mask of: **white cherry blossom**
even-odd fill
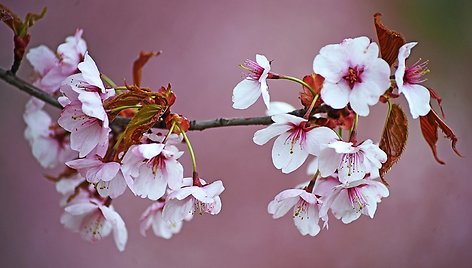
[[[332,142],[326,145],[321,152],[319,158],[319,169],[322,177],[333,175],[337,169],[339,180],[343,183],[347,183],[359,180],[364,178],[366,174],[370,174],[371,178],[379,178],[379,170],[384,162],[387,160],[387,156],[385,152],[381,150],[378,146],[368,139],[361,143],[354,146],[351,142],[337,141]]]
[[[256,62],[248,59],[245,63],[243,67],[249,71],[245,79],[238,83],[234,89],[232,97],[233,104],[233,108],[238,109],[246,109],[257,101],[258,98],[262,95],[264,102],[268,110],[270,106],[270,96],[268,90],[267,79],[270,74],[270,70],[271,68],[270,63],[264,55],[256,54]]]
[[[414,42],[404,44],[399,50],[398,59],[398,67],[395,73],[395,79],[399,93],[402,93],[405,97],[407,99],[412,117],[416,119],[420,116],[424,116],[431,110],[430,103],[430,94],[428,89],[420,84],[426,80],[422,77],[430,71],[426,67],[427,62],[420,63],[420,60],[408,68],[406,65],[406,59],[410,56],[411,50],[418,43]]]
[[[323,47],[315,58],[313,64],[314,72],[321,75],[325,78],[321,92],[321,97],[325,103],[336,109],[340,109],[345,107],[349,103],[354,111],[361,116],[367,116],[369,113],[369,106],[375,105],[379,101],[379,97],[390,87],[390,68],[387,62],[378,57],[379,53],[379,48],[377,44],[372,42],[366,37],[360,37],[352,39],[346,39],[340,44],[331,44]]]
[[[293,208],[293,216],[294,224],[302,235],[316,236],[321,229],[318,223],[320,218],[319,212],[320,206],[320,202],[316,196],[311,192],[304,189],[287,189],[275,196],[274,200],[271,201],[268,206],[268,212],[275,220],[283,216],[290,210]]]
[[[371,218],[373,218],[377,208],[377,203],[381,202],[381,198],[390,196],[388,189],[382,182],[368,178],[351,182],[347,184],[342,183],[334,177],[330,177],[326,178],[320,178],[320,184],[327,184],[331,187],[331,191],[327,193],[323,199],[323,203],[319,213],[322,217],[326,215],[329,209],[337,219],[340,219],[343,223],[347,224],[359,218],[361,214],[367,215]]]
[[[254,134],[253,141],[259,145],[263,145],[276,136],[278,136],[274,143],[272,151],[272,158],[274,166],[278,169],[281,169],[283,173],[289,173],[300,167],[305,161],[310,153],[316,156],[320,154],[321,145],[337,139],[338,137],[334,131],[325,127],[307,128],[307,120],[303,118],[288,114],[279,114],[271,117],[274,123],[266,128],[258,131]]]

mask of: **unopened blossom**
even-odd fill
[[[52,94],[58,90],[62,82],[69,76],[78,72],[78,65],[82,60],[85,54],[87,47],[85,41],[81,38],[83,31],[81,30],[77,30],[75,35],[66,38],[66,42],[60,45],[57,50],[57,55],[44,45],[30,49],[26,56],[26,57],[33,67],[39,77],[33,84],[39,88],[50,94]]]
[[[25,113],[23,114],[23,118],[27,126],[24,133],[25,137],[31,146],[33,155],[41,165],[43,168],[52,168],[64,163],[65,162],[73,159],[78,155],[70,147],[70,142],[68,133],[66,132],[56,124],[52,122],[51,118],[45,111],[41,109],[42,103],[35,102],[32,98],[27,104]]]
[[[379,178],[379,170],[384,162],[387,160],[387,154],[369,139],[354,146],[351,142],[335,141],[330,143],[324,147],[319,156],[319,169],[322,177],[326,177],[332,175],[337,169],[339,180],[343,183],[348,183],[359,180],[364,178],[366,174],[370,174],[371,178]]]
[[[133,185],[134,193],[143,198],[148,198],[152,200],[156,200],[160,198],[165,194],[167,187],[173,190],[178,190],[182,186],[183,174],[183,168],[177,159],[184,153],[174,146],[160,143],[152,143],[148,144],[133,145],[129,148],[123,159],[123,165],[122,169],[124,174],[134,180]]]
[[[411,114],[413,118],[418,118],[418,116],[425,116],[430,110],[430,94],[428,89],[420,84],[426,80],[423,76],[429,72],[426,66],[427,62],[421,62],[419,61],[409,67],[406,66],[406,59],[410,56],[411,50],[418,42],[405,43],[399,50],[398,59],[398,67],[395,73],[395,79],[399,93],[403,93],[408,102]]]
[[[61,218],[61,223],[67,228],[75,232],[79,232],[82,238],[88,241],[94,242],[99,240],[113,232],[114,241],[119,251],[124,251],[128,236],[126,227],[124,222],[120,215],[111,206],[109,207],[105,206],[95,199],[90,199],[88,200],[82,200],[82,202],[74,203],[65,207],[65,211]]]
[[[303,189],[287,189],[275,196],[274,200],[271,201],[268,206],[268,212],[275,220],[283,216],[293,208],[293,216],[294,224],[302,235],[316,236],[321,229],[318,223],[320,218],[319,212],[320,206],[320,202],[316,196],[309,190]]]
[[[166,202],[162,201],[155,202],[145,210],[140,219],[140,233],[144,236],[146,236],[146,232],[151,226],[155,235],[162,238],[169,239],[175,234],[179,233],[183,225],[183,221],[173,223],[163,220],[162,215],[162,210]],[[185,220],[190,220],[193,216],[190,214]]]
[[[389,193],[388,188],[382,183],[376,180],[370,178],[354,181],[347,184],[342,183],[335,177],[329,177],[325,179],[321,179],[321,184],[326,183],[330,185],[335,185],[331,189],[331,193],[327,194],[323,200],[322,206],[320,210],[320,215],[325,216],[330,208],[334,216],[338,219],[342,220],[343,223],[347,224],[359,218],[361,214],[367,215],[371,218],[373,218],[377,208],[377,203],[381,203],[381,198],[388,197]]]
[[[248,59],[244,63],[243,67],[249,71],[245,79],[238,83],[234,89],[232,97],[233,104],[233,108],[238,109],[246,109],[257,101],[258,98],[262,95],[264,102],[268,110],[270,106],[270,96],[268,91],[267,78],[271,75],[270,70],[271,68],[270,63],[264,55],[256,54],[256,62]]]
[[[120,163],[114,162],[104,162],[96,157],[91,159],[91,158],[86,158],[73,160],[66,163],[69,167],[77,170],[88,182],[96,184],[98,193],[103,197],[109,196],[112,198],[116,198],[123,194],[127,187],[132,188],[132,180],[127,180],[124,176],[120,169],[121,167]]]
[[[338,109],[344,108],[348,103],[356,113],[362,116],[367,116],[369,113],[369,106],[375,105],[379,101],[379,97],[390,87],[390,68],[387,62],[379,57],[379,48],[377,44],[370,41],[369,37],[359,37],[352,39],[346,39],[340,44],[331,44],[322,48],[314,60],[313,66],[315,73],[319,74],[325,78],[321,92],[321,96],[324,102],[333,108]]]
[[[253,141],[259,145],[263,145],[276,136],[278,136],[274,143],[272,151],[272,158],[274,165],[277,169],[281,169],[283,173],[289,173],[300,167],[305,161],[309,154],[319,155],[320,151],[321,145],[337,139],[338,137],[334,131],[325,127],[307,127],[307,120],[303,118],[288,114],[279,114],[271,117],[274,123],[266,128],[258,131],[254,134]]]
[[[225,189],[221,180],[219,180],[208,184],[203,180],[199,178],[201,185],[193,185],[193,178],[184,178],[183,185],[184,185],[181,189],[171,192],[166,198],[166,203],[163,209],[163,215],[162,213],[163,220],[173,223],[177,223],[182,221],[195,213],[201,214],[206,213],[213,215],[218,214],[221,210],[222,204],[219,196]]]

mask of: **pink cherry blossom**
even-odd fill
[[[132,189],[132,180],[126,179],[120,169],[121,167],[120,163],[114,162],[104,162],[95,157],[96,158],[86,158],[73,160],[66,163],[69,167],[77,170],[88,182],[96,184],[98,193],[103,197],[109,196],[112,198],[116,198],[123,194],[125,190],[129,187]]]
[[[233,104],[233,108],[238,109],[246,109],[257,101],[258,98],[262,95],[264,102],[268,110],[270,106],[270,96],[268,91],[267,78],[271,75],[270,70],[271,68],[270,63],[264,55],[256,54],[256,62],[248,59],[245,63],[243,67],[249,71],[245,79],[238,83],[234,89],[232,98]]]
[[[183,223],[182,221],[174,223],[171,223],[163,220],[162,216],[162,212],[165,202],[163,201],[157,201],[147,208],[141,217],[140,222],[140,231],[143,236],[146,236],[146,232],[151,226],[155,235],[162,238],[169,239],[175,234],[179,233],[182,227]],[[185,220],[190,220],[192,217],[191,213],[189,218],[188,216]]]
[[[31,49],[26,55],[26,57],[33,67],[39,76],[39,78],[34,83],[34,85],[50,94],[52,94],[58,90],[62,82],[69,76],[77,72],[78,64],[81,62],[86,50],[86,42],[81,38],[82,30],[77,30],[75,35],[66,38],[66,42],[60,45],[57,50],[58,58],[55,53],[45,46],[44,45]]]
[[[348,183],[359,180],[364,178],[366,174],[370,174],[371,178],[379,178],[379,170],[384,162],[387,160],[387,154],[369,139],[359,144],[354,146],[351,142],[337,141],[332,142],[325,146],[321,152],[319,158],[319,168],[321,176],[326,177],[332,175],[337,169],[339,180],[343,183]]]
[[[88,200],[82,200],[82,202],[71,204],[65,207],[65,211],[61,218],[61,223],[67,228],[75,232],[79,232],[82,238],[92,242],[97,241],[109,235],[113,230],[113,235],[115,243],[119,251],[124,251],[128,236],[125,224],[120,215],[114,210],[112,206],[108,207],[92,199]]]
[[[377,208],[377,203],[380,203],[382,197],[388,197],[389,193],[388,188],[382,183],[376,180],[369,178],[359,180],[345,184],[338,181],[336,177],[330,177],[326,178],[320,178],[320,185],[325,184],[331,186],[331,192],[326,194],[322,199],[323,203],[320,211],[320,215],[325,216],[330,208],[335,217],[342,220],[343,223],[347,224],[359,218],[361,214],[367,215],[371,218],[373,218]]]
[[[51,120],[50,116],[43,110],[39,107],[43,107],[42,102],[37,102],[32,99],[27,103],[23,118],[27,126],[24,133],[25,137],[31,146],[33,155],[44,168],[52,168],[64,163],[65,162],[73,159],[78,155],[70,147],[70,142],[68,133],[66,132]]]
[[[183,167],[177,160],[183,153],[173,145],[158,143],[134,145],[129,148],[123,159],[123,166],[122,170],[125,175],[134,179],[133,188],[135,194],[144,198],[148,198],[152,200],[156,200],[160,198],[165,194],[167,187],[173,190],[178,190],[182,186],[183,174]]]
[[[316,196],[311,191],[306,188],[302,189],[287,189],[275,196],[274,200],[271,201],[268,206],[268,212],[275,220],[285,215],[289,210],[293,208],[293,216],[294,224],[302,235],[316,236],[320,230],[319,221],[320,217],[319,212],[320,206],[320,202]]]
[[[79,152],[79,157],[84,157],[93,152],[102,157],[104,156],[108,148],[110,128],[108,118],[102,106],[99,108],[89,110],[88,108],[83,110],[83,104],[79,101],[74,101],[66,106],[62,112],[60,117],[58,120],[58,124],[66,130],[71,132],[70,137],[71,148],[74,150]],[[86,105],[86,107],[92,107],[92,105]]]
[[[322,48],[314,60],[313,66],[315,73],[319,74],[325,78],[321,92],[321,96],[324,102],[335,109],[340,109],[345,107],[349,103],[354,111],[361,116],[367,116],[369,113],[369,106],[375,105],[379,101],[379,97],[390,87],[390,69],[388,63],[378,57],[379,53],[379,48],[377,44],[372,42],[366,37],[359,37],[352,39],[346,39],[340,44],[334,44],[328,45]]]
[[[100,103],[110,97],[115,95],[115,90],[112,88],[106,88],[101,79],[100,73],[96,64],[92,57],[87,52],[84,57],[84,61],[77,65],[80,73],[69,76],[63,82],[61,86],[61,91],[65,96],[59,98],[59,102],[64,106],[76,100],[79,100],[83,103],[97,98],[85,97],[80,97],[83,95],[99,95]],[[97,100],[89,104],[98,105]]]
[[[266,143],[275,136],[279,136],[274,143],[272,151],[272,158],[274,165],[277,169],[281,169],[283,173],[289,173],[300,167],[305,161],[309,154],[319,155],[320,151],[321,145],[337,139],[338,137],[334,131],[325,127],[307,128],[307,119],[288,114],[279,114],[271,117],[274,123],[266,128],[258,131],[254,134],[253,141],[260,146]]]
[[[399,50],[398,59],[398,67],[395,73],[395,80],[400,94],[403,93],[408,102],[412,117],[416,119],[419,116],[425,116],[430,110],[430,94],[428,89],[420,84],[426,80],[422,77],[430,71],[426,67],[427,62],[418,62],[409,67],[406,67],[406,59],[410,56],[411,50],[418,42],[405,43]]]
[[[197,186],[193,185],[193,178],[184,178],[183,184],[184,186],[180,189],[172,192],[167,196],[167,200],[163,210],[162,219],[171,223],[177,223],[182,221],[194,213],[202,214],[207,213],[214,215],[218,214],[221,210],[222,204],[219,196],[225,189],[222,182],[220,180],[207,184],[204,180],[200,179],[201,183],[201,186]]]

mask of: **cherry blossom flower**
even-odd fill
[[[339,180],[343,183],[348,183],[362,179],[369,173],[371,178],[379,178],[379,170],[384,162],[387,160],[387,154],[369,139],[355,146],[351,142],[337,141],[332,142],[325,146],[321,152],[319,158],[319,169],[322,177],[326,177],[332,175],[337,169]]]
[[[334,44],[328,45],[322,48],[314,60],[313,66],[315,73],[319,74],[325,78],[321,92],[321,96],[324,102],[333,108],[340,109],[345,107],[349,103],[354,111],[361,116],[367,116],[369,113],[369,105],[374,105],[379,101],[379,97],[390,87],[390,69],[388,63],[378,57],[379,53],[379,48],[377,44],[372,42],[366,37],[359,37],[352,39],[346,39],[340,44]]]
[[[180,189],[172,192],[167,196],[167,200],[163,210],[162,218],[166,221],[174,224],[182,221],[194,213],[200,213],[198,214],[208,213],[212,215],[218,214],[221,210],[222,204],[219,196],[225,189],[221,180],[219,180],[208,184],[203,180],[199,178],[201,186],[197,186],[193,185],[193,178],[184,178],[183,184],[184,186]]]
[[[302,235],[316,236],[320,230],[319,221],[320,217],[319,212],[320,206],[320,202],[316,196],[311,191],[306,188],[302,189],[287,189],[275,196],[274,200],[271,201],[268,206],[268,212],[275,220],[285,215],[289,210],[293,208],[293,216],[294,224]]]
[[[417,62],[410,67],[406,67],[406,59],[410,56],[411,50],[418,42],[405,43],[399,50],[398,59],[398,67],[395,73],[395,79],[399,93],[403,93],[408,102],[412,117],[416,119],[419,116],[425,116],[430,110],[430,94],[428,89],[420,84],[426,80],[422,77],[430,71],[426,67],[427,62]]]
[[[262,95],[264,102],[268,110],[270,106],[270,96],[268,90],[267,79],[273,74],[269,72],[271,70],[270,63],[264,55],[256,54],[256,62],[249,59],[245,61],[243,68],[250,70],[245,79],[238,83],[234,89],[232,98],[233,104],[233,108],[238,109],[246,109],[257,101],[258,98]]]
[[[61,218],[61,223],[67,228],[75,232],[79,232],[82,238],[88,241],[95,242],[109,235],[113,230],[113,235],[115,243],[119,251],[124,251],[128,236],[125,224],[120,215],[114,210],[112,206],[108,207],[92,199],[88,200],[82,200],[82,202],[71,204],[65,207],[65,211]]]
[[[373,218],[377,207],[377,203],[380,203],[382,197],[388,197],[389,193],[388,189],[382,182],[368,178],[351,182],[347,184],[342,183],[334,177],[330,177],[326,178],[320,178],[320,185],[325,183],[331,186],[331,193],[325,196],[320,212],[321,217],[327,215],[328,210],[331,209],[332,213],[337,219],[341,219],[343,223],[347,224],[359,218],[361,214],[367,215],[371,218]]]
[[[123,194],[127,187],[133,188],[131,179],[126,179],[120,169],[121,167],[120,163],[114,162],[104,162],[95,157],[96,158],[86,158],[73,160],[66,163],[69,167],[77,170],[88,182],[96,184],[98,193],[103,197],[111,196],[111,198],[116,198]]]
[[[183,223],[182,221],[173,223],[168,222],[163,220],[162,216],[162,212],[165,202],[163,201],[157,201],[147,208],[141,217],[140,231],[143,236],[146,236],[146,232],[151,226],[155,235],[162,238],[169,239],[175,234],[179,233],[182,227]],[[189,214],[185,220],[189,220],[192,218],[192,214]]]
[[[123,173],[127,176],[134,179],[133,185],[134,193],[143,198],[148,198],[152,200],[156,200],[162,197],[166,193],[167,186],[173,190],[178,190],[182,186],[183,174],[183,167],[177,160],[183,153],[177,147],[168,144],[154,143],[146,144],[134,145],[129,148],[123,159]]]
[[[45,111],[39,108],[43,106],[41,102],[36,102],[32,99],[27,103],[25,112],[23,118],[27,126],[24,133],[25,137],[28,141],[32,149],[33,156],[34,156],[43,168],[53,168],[67,161],[74,159],[77,155],[70,147],[70,142],[68,133],[66,132],[56,124],[53,124],[51,118]]]
[[[114,89],[106,89],[103,84],[100,78],[100,74],[92,58],[87,53],[83,62],[79,64],[79,69],[81,73],[70,76],[63,83],[60,89],[64,96],[60,97],[59,102],[65,107],[57,123],[71,133],[71,148],[79,152],[79,157],[83,157],[89,154],[95,149],[94,153],[102,157],[104,156],[108,148],[108,136],[110,132],[108,117],[103,106],[103,100],[115,94]]]
[[[83,104],[79,101],[74,101],[66,106],[62,112],[60,117],[58,120],[58,124],[67,131],[71,132],[70,137],[71,148],[79,153],[79,157],[84,157],[93,152],[103,158],[108,148],[110,128],[108,118],[102,106],[85,105],[85,109],[83,109]],[[94,96],[87,95],[87,97],[92,97],[84,103],[96,103],[97,99],[93,100]]]
[[[324,127],[308,128],[306,124],[307,120],[303,118],[288,114],[279,114],[271,117],[274,123],[266,128],[258,131],[254,134],[253,141],[260,146],[266,143],[275,136],[280,136],[275,140],[272,151],[272,158],[274,165],[277,169],[281,169],[283,173],[289,173],[300,167],[305,161],[309,154],[319,155],[320,151],[321,145],[337,139],[338,137],[334,131],[328,128]]]
[[[85,54],[87,47],[85,41],[81,38],[83,31],[81,30],[77,30],[75,35],[66,38],[66,42],[60,45],[57,50],[58,58],[55,53],[45,46],[43,45],[30,49],[26,56],[26,57],[33,67],[39,76],[39,77],[33,84],[51,95],[58,90],[62,82],[69,76],[77,72],[77,68]]]

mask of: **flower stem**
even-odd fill
[[[163,143],[167,143],[165,142],[167,141],[169,137],[172,133],[175,127],[176,123],[176,121],[173,121],[168,133],[167,134],[164,140],[163,139]]]
[[[316,94],[307,111],[304,116],[305,119],[308,119],[317,101],[319,97],[319,94]]]
[[[193,173],[197,173],[197,168],[195,155],[191,144],[189,139],[188,138],[186,134],[182,128],[177,122],[176,125],[180,130],[185,142],[188,148],[189,153],[191,158],[192,163]]]
[[[100,76],[103,81],[104,81],[110,86],[115,89],[117,88],[116,82],[115,84],[109,77],[102,73],[101,72]]]
[[[339,126],[337,134],[340,139],[342,140],[343,134],[343,129],[340,127]]]
[[[320,173],[319,169],[318,169],[311,180],[310,180],[309,184],[305,188],[306,191],[312,193],[313,191],[314,186],[317,179]]]
[[[138,109],[142,107],[141,105],[131,105],[127,106],[121,106],[110,110],[109,112],[113,113],[122,111],[123,110],[131,108],[136,108]]]
[[[356,130],[358,126],[358,123],[359,117],[357,113],[355,115],[355,120],[352,127],[351,128],[349,134],[349,140],[353,142],[354,143],[355,143],[356,135]]]
[[[304,81],[299,79],[295,77],[289,76],[285,76],[281,75],[280,77],[279,75],[279,79],[283,79],[292,81],[300,84],[305,87],[309,89],[313,96],[315,96],[317,95],[313,88],[305,82]]]

